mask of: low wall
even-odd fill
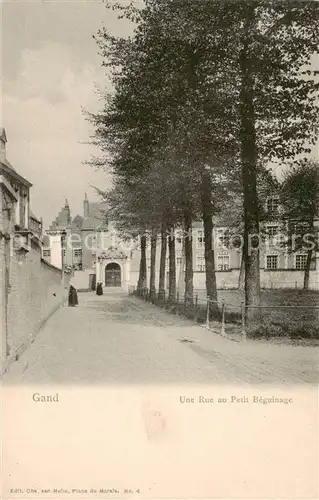
[[[8,362],[16,358],[33,339],[43,324],[50,316],[54,312],[62,305],[67,295],[69,275],[65,275],[63,285],[61,271],[41,259],[40,248],[31,248],[27,254],[23,255],[15,252],[11,255],[9,267],[9,283],[7,309],[7,336]]]
[[[261,284],[263,288],[295,288],[302,289],[304,281],[304,271],[298,270],[283,270],[271,271],[261,270]],[[313,270],[314,271],[310,271],[309,280],[309,289],[319,289],[319,276],[317,271]]]
[[[262,288],[294,288],[303,289],[304,271],[286,269],[286,270],[269,271],[262,269],[260,271],[260,280]],[[216,271],[217,289],[235,289],[238,287],[239,275],[239,269],[234,269],[230,271]],[[195,271],[193,277],[194,289],[204,290],[206,286],[205,272],[201,272]],[[310,271],[309,288],[319,290],[319,276],[317,271]],[[130,273],[130,286],[137,286],[138,276],[139,272],[135,271]],[[158,286],[158,273],[156,273],[156,286]],[[177,284],[178,286],[179,276],[177,272]],[[149,284],[149,273],[148,271],[147,280]],[[166,280],[166,288],[168,288],[168,280]]]

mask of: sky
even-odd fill
[[[102,106],[94,89],[105,87],[106,81],[96,43],[92,36],[104,25],[113,33],[127,35],[132,32],[132,25],[126,20],[118,20],[116,13],[108,11],[101,0],[2,0],[2,78],[3,82],[1,120],[7,135],[7,158],[18,172],[33,183],[31,194],[31,207],[38,217],[43,217],[45,228],[54,219],[67,198],[73,216],[83,213],[83,199],[86,191],[90,201],[97,201],[98,197],[92,185],[104,190],[110,187],[110,178],[105,172],[97,171],[84,163],[93,154],[99,154],[91,145],[85,144],[93,133],[93,127],[84,118],[82,108],[95,112]],[[319,157],[319,149],[317,144],[315,156]]]
[[[119,21],[114,13],[108,11],[100,0],[41,0],[4,0],[2,4],[2,77],[3,83],[1,120],[7,135],[7,158],[17,171],[34,184],[31,190],[31,207],[38,217],[43,217],[45,228],[49,225],[68,198],[72,216],[83,213],[82,205],[85,191],[92,202],[99,199],[92,185],[102,189],[110,186],[110,178],[105,172],[97,171],[83,163],[93,154],[99,153],[90,145],[86,144],[94,128],[84,119],[82,108],[95,112],[102,106],[94,89],[104,87],[106,81],[96,43],[92,37],[103,24],[113,32],[124,35],[132,32],[132,25],[126,20]]]

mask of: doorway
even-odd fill
[[[111,263],[106,265],[105,272],[105,286],[108,287],[121,287],[121,268],[119,264],[115,263]]]

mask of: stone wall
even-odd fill
[[[40,248],[33,243],[30,248],[29,252],[23,254],[12,250],[10,256],[8,274],[7,313],[7,345],[8,361],[16,358],[33,339],[42,325],[50,316],[54,312],[59,308],[66,298],[69,278],[66,274],[62,283],[62,275],[60,270],[49,264],[42,259]]]

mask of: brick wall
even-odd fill
[[[23,255],[13,251],[11,255],[9,269],[9,288],[7,310],[7,335],[8,357],[11,360],[25,348],[36,334],[44,321],[62,304],[66,295],[69,276],[65,275],[65,284],[63,285],[61,277],[61,271],[42,260],[41,255],[40,248],[33,244],[28,253]]]

